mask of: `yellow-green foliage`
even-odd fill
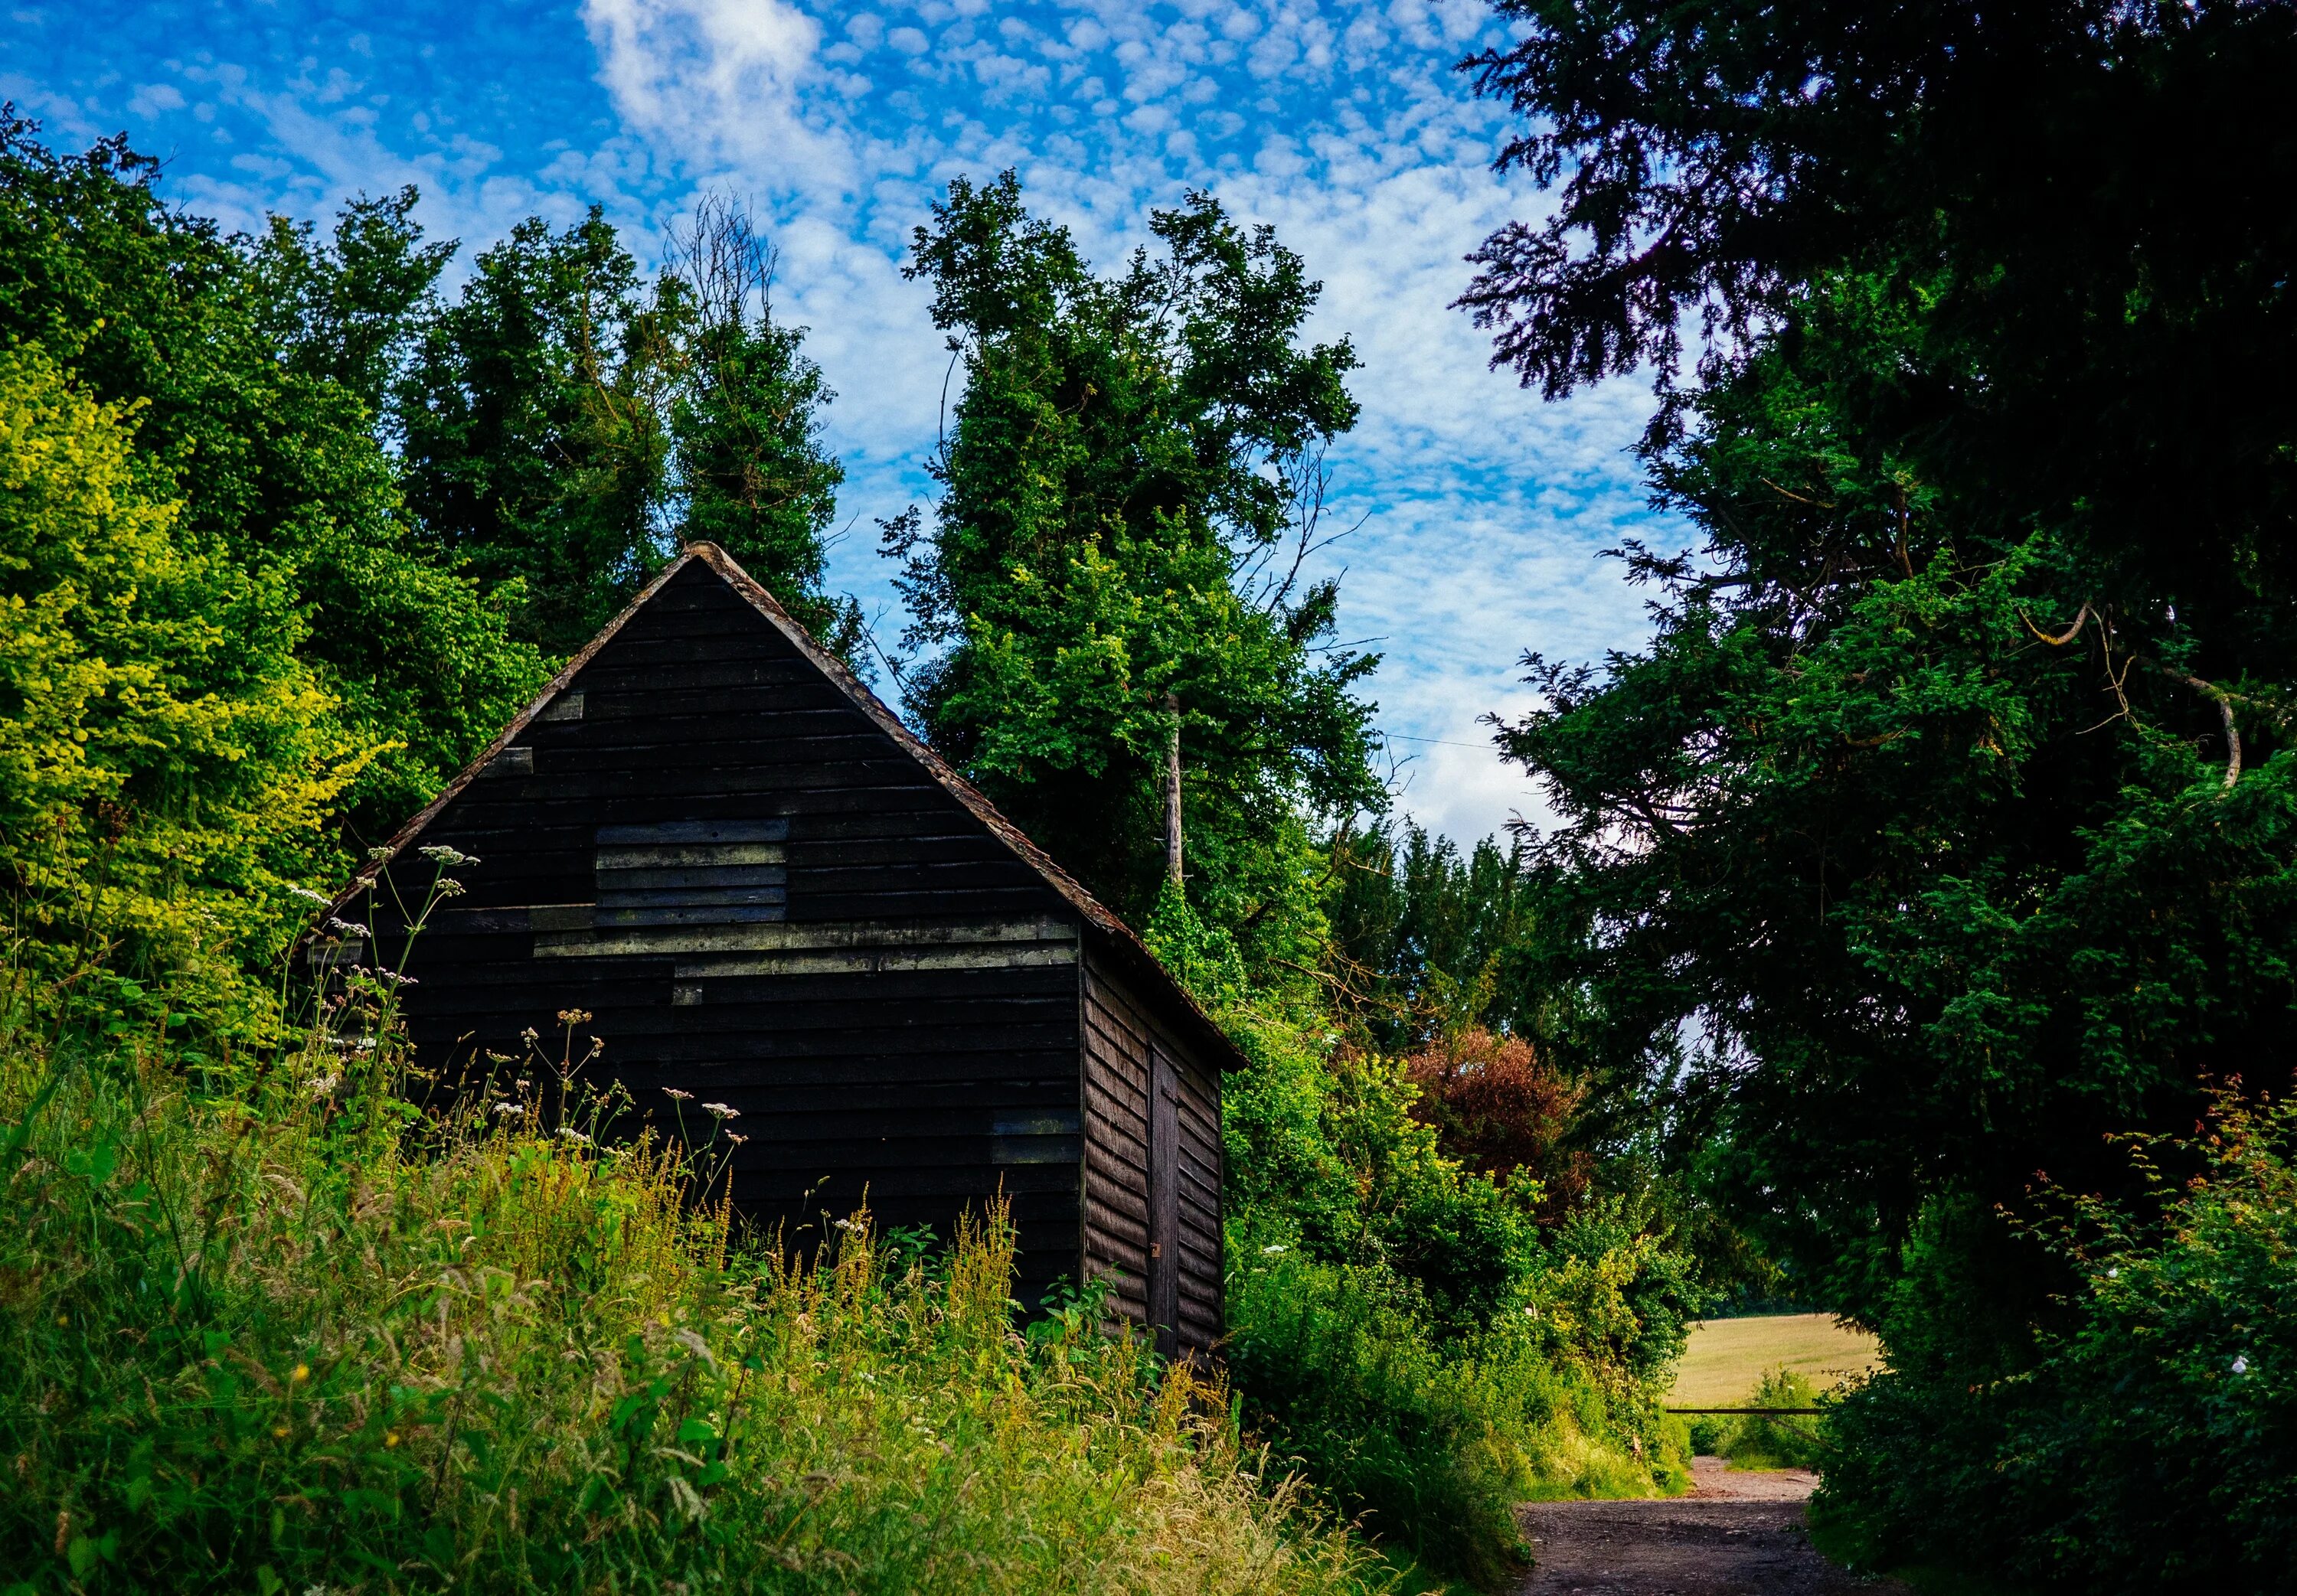
[[[333,699],[295,653],[303,629],[298,605],[279,572],[249,569],[201,545],[132,450],[133,415],[88,399],[37,344],[0,348],[0,883],[8,895],[0,915],[41,928],[45,943],[112,942],[130,967],[165,964],[212,991],[235,981],[233,957],[277,934],[284,876],[310,872],[327,850],[324,830],[335,800],[374,752],[334,728]]]
[[[819,1269],[794,1269],[745,1245],[705,1199],[709,1169],[645,1140],[608,1148],[554,1120],[557,1086],[539,1072],[446,1117],[420,1118],[389,1092],[388,991],[370,983],[366,1022],[268,1058],[241,1090],[206,1096],[151,1040],[94,1050],[16,1032],[0,1040],[0,1564],[29,1592],[292,1591],[1361,1592],[1382,1588],[1374,1563],[1344,1531],[1322,1524],[1231,1436],[1223,1392],[1099,1331],[1094,1301],[1018,1331],[1010,1307],[1011,1230],[992,1212],[936,1261],[875,1236],[859,1216]],[[350,1035],[381,1029],[387,1045],[363,1050]]]

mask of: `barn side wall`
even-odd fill
[[[408,964],[413,1036],[425,1062],[460,1069],[490,1051],[518,1057],[530,1025],[551,1046],[559,1010],[589,1011],[578,1033],[605,1043],[591,1078],[620,1080],[656,1125],[708,1133],[707,1102],[734,1107],[733,1195],[744,1213],[802,1245],[865,1199],[881,1225],[950,1227],[959,1211],[1005,1194],[1018,1226],[1024,1293],[1080,1270],[1079,943],[1077,914],[712,571],[696,561],[627,621],[491,767],[455,797],[418,838],[480,856]],[[413,860],[393,867],[399,895],[416,902],[430,866]]]
[[[1137,1323],[1147,1312],[1149,1171],[1148,1098],[1151,1045],[1161,1047],[1177,1067],[1181,1084],[1177,1165],[1180,1181],[1179,1343],[1183,1350],[1209,1353],[1223,1333],[1222,1147],[1218,1073],[1139,996],[1106,955],[1087,945],[1083,959],[1083,1008],[1084,1044],[1083,1237],[1088,1276],[1109,1281],[1112,1308]]]

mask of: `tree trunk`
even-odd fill
[[[1167,740],[1165,781],[1165,872],[1167,879],[1177,888],[1183,881],[1179,700],[1175,692],[1167,691],[1164,705],[1172,717]]]

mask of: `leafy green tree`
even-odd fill
[[[671,441],[664,424],[665,341],[660,319],[648,313],[638,265],[596,207],[584,220],[556,233],[539,217],[518,224],[507,239],[478,255],[459,299],[426,325],[399,405],[404,435],[402,466],[408,507],[440,554],[490,585],[523,583],[522,633],[550,654],[572,654],[625,605],[649,573],[674,552],[671,529],[659,516],[668,494]]]
[[[326,240],[318,241],[315,226],[274,215],[251,253],[251,309],[288,367],[303,375],[332,382],[358,398],[389,436],[397,437],[399,390],[417,337],[436,311],[435,284],[458,247],[453,243],[425,243],[412,214],[420,196],[412,185],[380,200],[361,195],[344,204]]]
[[[185,522],[166,473],[134,448],[134,406],[100,404],[80,391],[37,342],[0,349],[0,881],[12,931],[30,940],[10,952],[70,991],[107,961],[114,971],[172,971],[172,1000],[225,1024],[246,1012],[235,997],[238,958],[276,952],[288,883],[329,865],[333,809],[377,748],[344,727],[317,671],[299,655],[306,624],[286,566],[248,569]]]
[[[670,417],[676,490],[682,501],[684,538],[717,543],[761,581],[832,652],[857,666],[865,635],[858,605],[849,596],[829,596],[825,588],[827,542],[844,468],[821,443],[819,413],[834,398],[819,367],[801,351],[806,330],[777,323],[768,297],[775,260],[745,214],[721,198],[704,198],[679,243],[679,259],[662,292],[679,336],[681,372]]]
[[[1371,1043],[1387,1051],[1409,1051],[1445,1028],[1487,1024],[1508,1034],[1529,1034],[1538,1026],[1542,997],[1519,979],[1516,953],[1534,932],[1524,843],[1485,837],[1464,858],[1453,842],[1409,821],[1399,827],[1382,820],[1358,831],[1343,831],[1333,842],[1329,909],[1336,973],[1350,1009]]]
[[[1269,229],[1239,229],[1206,195],[1151,218],[1163,255],[1138,252],[1117,276],[1096,277],[1064,229],[1028,214],[1011,173],[982,188],[958,179],[917,237],[910,275],[928,281],[964,382],[934,474],[944,490],[930,537],[914,514],[888,525],[888,546],[906,559],[912,643],[940,650],[906,682],[911,705],[934,742],[1068,868],[1119,908],[1145,916],[1164,874],[1164,771],[1169,737],[1179,731],[1187,856],[1196,900],[1213,922],[1243,934],[1247,958],[1316,957],[1300,929],[1314,922],[1309,821],[1381,804],[1370,764],[1369,707],[1354,692],[1376,660],[1330,646],[1337,588],[1296,580],[1323,445],[1356,419],[1342,379],[1356,360],[1346,341],[1302,347],[1300,333],[1319,289]]]
[[[835,651],[851,659],[863,638],[857,605],[824,591],[826,539],[843,470],[821,444],[819,413],[834,396],[802,350],[804,331],[776,323],[768,297],[771,259],[742,211],[712,198],[676,241],[673,262],[651,284],[598,210],[560,232],[532,218],[482,255],[457,301],[421,319],[417,343],[395,400],[409,506],[424,534],[449,560],[523,598],[519,630],[546,652],[565,655],[587,642],[687,540],[719,541]]]
[[[1499,359],[1551,392],[1651,361],[1665,400],[1642,450],[1659,500],[1695,531],[1692,551],[1627,547],[1631,574],[1659,590],[1651,642],[1595,670],[1529,660],[1545,706],[1508,730],[1510,750],[1546,780],[1563,822],[1539,850],[1538,913],[1585,933],[1577,953],[1551,940],[1546,979],[1576,993],[1582,1072],[1645,1087],[1650,1108],[1807,1292],[1880,1328],[1893,1362],[1848,1434],[1889,1436],[1891,1469],[1841,1469],[1842,1500],[1900,1554],[1963,1557],[1955,1494],[2040,1426],[2037,1350],[2081,1316],[2091,1284],[2008,1224],[2039,1173],[2078,1192],[2133,1193],[2110,1137],[2189,1127],[2214,1089],[2284,1090],[2297,1062],[2297,761],[2288,731],[2297,626],[2297,415],[2285,386],[2235,379],[2297,356],[2297,217],[2285,203],[2297,155],[2275,87],[2297,69],[2297,12],[2226,4],[2012,8],[1511,4],[1524,38],[1479,62],[1484,83],[1535,119],[1508,156],[1565,184],[1552,221],[1495,236],[1469,302],[1499,333]],[[2046,1509],[2003,1499],[2017,1536],[2049,1534]],[[1686,383],[1677,330],[1702,319],[1708,342]]]
[[[341,705],[341,721],[360,745],[382,749],[343,796],[352,832],[366,839],[386,833],[477,752],[542,678],[540,659],[507,636],[498,598],[425,555],[406,529],[391,459],[376,442],[368,404],[342,383],[320,346],[268,300],[260,244],[222,237],[212,223],[167,206],[155,191],[159,165],[114,139],[76,157],[57,156],[39,142],[35,127],[9,112],[0,115],[0,335],[42,347],[93,402],[134,408],[135,451],[156,473],[148,492],[178,506],[173,535],[190,548],[284,582],[306,617],[297,652]]]

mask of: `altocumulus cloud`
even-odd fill
[[[1648,408],[1632,383],[1544,407],[1486,367],[1486,345],[1449,302],[1467,280],[1461,256],[1502,220],[1537,210],[1538,195],[1487,170],[1503,125],[1497,109],[1472,102],[1453,63],[1497,33],[1479,0],[1167,0],[914,1],[860,6],[815,0],[583,0],[577,18],[416,0],[385,21],[361,17],[356,34],[317,4],[237,8],[207,1],[120,27],[45,12],[15,24],[1,86],[70,138],[121,126],[171,160],[180,192],[243,225],[269,206],[322,216],[344,191],[419,182],[435,229],[484,239],[530,210],[565,220],[597,202],[646,246],[704,188],[729,190],[755,205],[781,250],[777,295],[840,391],[830,432],[851,473],[834,574],[880,611],[892,604],[870,522],[929,493],[922,465],[936,437],[949,358],[900,267],[910,229],[949,177],[1017,168],[1033,199],[1106,263],[1143,241],[1148,209],[1207,188],[1241,218],[1273,223],[1327,284],[1318,337],[1351,334],[1363,357],[1363,424],[1335,453],[1328,526],[1357,529],[1320,557],[1345,573],[1345,636],[1379,639],[1381,722],[1396,736],[1404,807],[1463,839],[1538,805],[1490,752],[1481,713],[1524,707],[1512,663],[1525,647],[1580,658],[1637,640],[1642,621],[1614,566],[1594,556],[1626,531],[1656,536],[1625,450]]]

